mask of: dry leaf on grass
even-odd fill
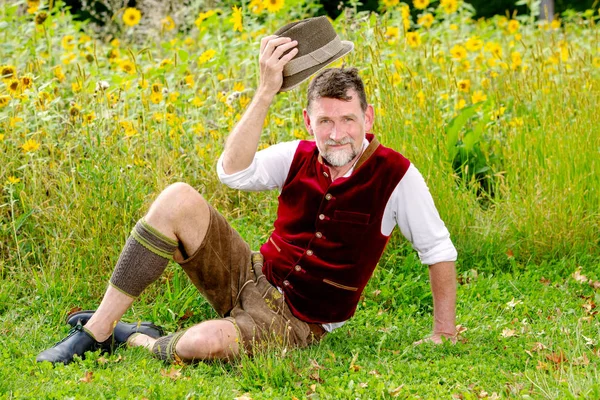
[[[590,361],[586,354],[584,352],[583,355],[573,360],[573,363],[574,365],[583,366],[585,367],[589,365]]]
[[[106,364],[108,361],[108,359],[103,356],[100,356],[96,361],[100,364]]]
[[[506,338],[516,336],[516,332],[515,330],[506,328],[502,331],[501,336]]]
[[[318,382],[318,383],[322,383],[324,382],[320,377],[318,371],[310,374],[309,373],[309,378]]]
[[[516,305],[524,303],[520,300],[516,300],[513,298],[507,303],[506,303],[509,308],[513,308],[517,306]]]
[[[325,368],[319,365],[316,361],[317,360],[312,359],[310,360],[311,366],[311,368],[316,370],[325,369]]]
[[[252,400],[252,399],[248,393],[244,393],[242,396],[236,397],[235,396],[234,400]]]
[[[404,383],[396,388],[390,391],[389,394],[393,397],[397,397],[400,393],[404,385]]]
[[[93,372],[91,371],[87,371],[84,377],[79,379],[80,382],[89,383],[93,380]]]
[[[572,275],[573,278],[578,282],[582,283],[586,283],[588,282],[588,278],[584,275],[581,274],[581,267],[579,267]]]
[[[567,361],[567,359],[562,350],[561,351],[552,353],[547,355],[546,354],[546,359],[550,361],[555,364],[559,364],[558,365]]]
[[[540,342],[536,342],[532,348],[531,351],[534,352],[540,351],[546,349],[547,347],[545,345]]]
[[[175,368],[176,367],[172,367],[168,372],[166,369],[161,369],[161,371],[160,372],[163,377],[167,377],[172,379],[174,380],[178,379],[181,375],[181,374],[180,370]]]

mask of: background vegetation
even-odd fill
[[[359,67],[378,118],[374,130],[383,143],[405,154],[422,171],[459,252],[458,345],[412,347],[412,342],[428,334],[431,321],[431,300],[426,272],[405,240],[395,233],[354,319],[313,348],[304,350],[277,349],[230,364],[203,364],[189,367],[167,366],[138,350],[122,350],[110,357],[93,356],[64,368],[34,363],[36,354],[67,334],[64,317],[73,308],[96,307],[127,235],[155,197],[168,184],[183,180],[193,185],[230,220],[255,249],[268,236],[275,213],[277,193],[247,194],[227,189],[216,181],[215,166],[226,136],[250,100],[257,82],[258,39],[287,22],[313,13],[315,6],[281,0],[253,1],[238,8],[202,8],[191,3],[177,10],[117,8],[104,30],[92,31],[87,23],[74,21],[61,3],[17,2],[0,9],[1,60],[0,117],[0,279],[0,397],[5,398],[174,398],[179,397],[204,398],[413,398],[600,397],[597,305],[599,298],[600,153],[600,54],[597,10],[567,14],[551,22],[538,22],[533,14],[475,20],[472,6],[454,0],[402,2],[383,0],[381,16],[345,11],[335,22],[336,31],[357,46],[344,62]],[[172,265],[162,279],[142,296],[127,318],[152,320],[173,331],[215,316],[177,266]],[[305,137],[301,115],[306,87],[278,96],[264,130],[260,148],[282,141]]]

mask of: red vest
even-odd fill
[[[309,323],[324,323],[345,321],[354,314],[361,295],[381,256],[389,238],[380,232],[384,210],[389,198],[411,163],[400,154],[379,144],[372,134],[366,134],[370,144],[358,161],[351,176],[338,178],[332,183],[327,166],[322,163],[315,142],[301,141],[294,156],[290,170],[279,197],[279,204],[274,232],[260,250],[265,259],[263,272],[270,283],[282,289],[288,306],[296,317]]]

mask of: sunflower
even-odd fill
[[[385,8],[388,9],[389,9],[398,5],[399,4],[399,0],[382,0],[382,4],[383,3]]]
[[[124,60],[119,63],[119,65],[120,69],[124,72],[128,73],[129,74],[135,74],[136,71],[135,64],[129,60]]]
[[[475,52],[480,50],[483,46],[483,42],[478,36],[474,36],[470,38],[469,38],[465,44],[465,48],[466,47],[468,51]]]
[[[285,4],[285,0],[264,0],[264,6],[268,11],[272,13],[276,13],[277,12],[283,8]]]
[[[75,40],[74,36],[70,35],[67,35],[62,38],[61,43],[62,46],[65,50],[70,51],[74,49],[75,47]]]
[[[26,153],[33,152],[39,149],[40,145],[40,143],[33,139],[28,139],[21,147],[23,152]]]
[[[455,60],[461,60],[467,57],[467,53],[466,49],[463,46],[459,45],[455,45],[450,51],[450,52],[452,56]]]
[[[507,27],[509,33],[513,34],[519,30],[520,24],[518,20],[511,19],[508,24]]]
[[[212,49],[211,49],[204,51],[200,56],[197,63],[202,64],[203,64],[209,61],[213,58],[216,53],[216,51]]]
[[[251,0],[248,6],[249,9],[255,14],[261,14],[265,7],[263,1],[261,0]]]
[[[3,107],[7,106],[10,101],[10,96],[4,95],[0,95],[0,108],[5,108]]]
[[[19,79],[15,78],[12,79],[7,81],[6,85],[10,93],[14,95],[19,93],[21,89],[21,83]]]
[[[441,0],[440,5],[440,6],[444,11],[447,14],[452,14],[458,10],[458,1],[456,0]]]
[[[125,24],[131,27],[136,26],[134,25],[140,24],[139,23],[141,19],[141,13],[138,9],[130,7],[125,10],[125,11],[123,15],[123,20]]]
[[[466,79],[464,80],[462,80],[457,83],[458,90],[462,92],[469,92],[470,90],[471,84],[470,80]]]
[[[26,75],[22,77],[21,78],[21,84],[23,89],[27,89],[31,87],[33,83],[33,79],[30,75]]]
[[[471,98],[473,104],[478,104],[476,103],[482,102],[487,100],[487,95],[485,95],[481,90],[480,92],[479,90],[474,92]]]
[[[151,87],[152,94],[153,93],[161,93],[162,91],[162,84],[158,83],[153,83]]]
[[[419,25],[420,25],[426,28],[430,28],[432,25],[434,21],[434,18],[432,14],[428,13],[419,17],[417,21]]]
[[[0,69],[1,78],[4,79],[8,79],[12,78],[16,76],[16,67],[11,65],[3,65]]]
[[[165,31],[170,31],[174,29],[176,26],[176,25],[172,17],[170,16],[168,16],[162,20],[161,21],[163,29],[167,30]]]
[[[429,4],[429,0],[413,0],[413,4],[416,9],[420,9],[421,10],[425,9]]]
[[[414,48],[418,47],[421,43],[421,39],[419,33],[417,32],[408,32],[406,35],[406,41],[410,47]]]
[[[37,14],[35,18],[35,24],[38,25],[42,25],[46,20],[48,16],[46,12],[41,12]]]
[[[233,30],[236,31],[241,32],[243,31],[242,14],[242,9],[239,7],[233,6],[232,11],[233,9],[232,17],[230,20],[233,24]]]

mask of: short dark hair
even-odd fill
[[[364,113],[368,106],[363,82],[358,73],[357,68],[334,68],[326,69],[315,77],[311,82],[308,89],[308,100],[307,109],[310,110],[311,102],[319,98],[330,98],[348,101],[352,101],[352,96],[347,95],[348,89],[353,89],[358,95],[361,107]]]

